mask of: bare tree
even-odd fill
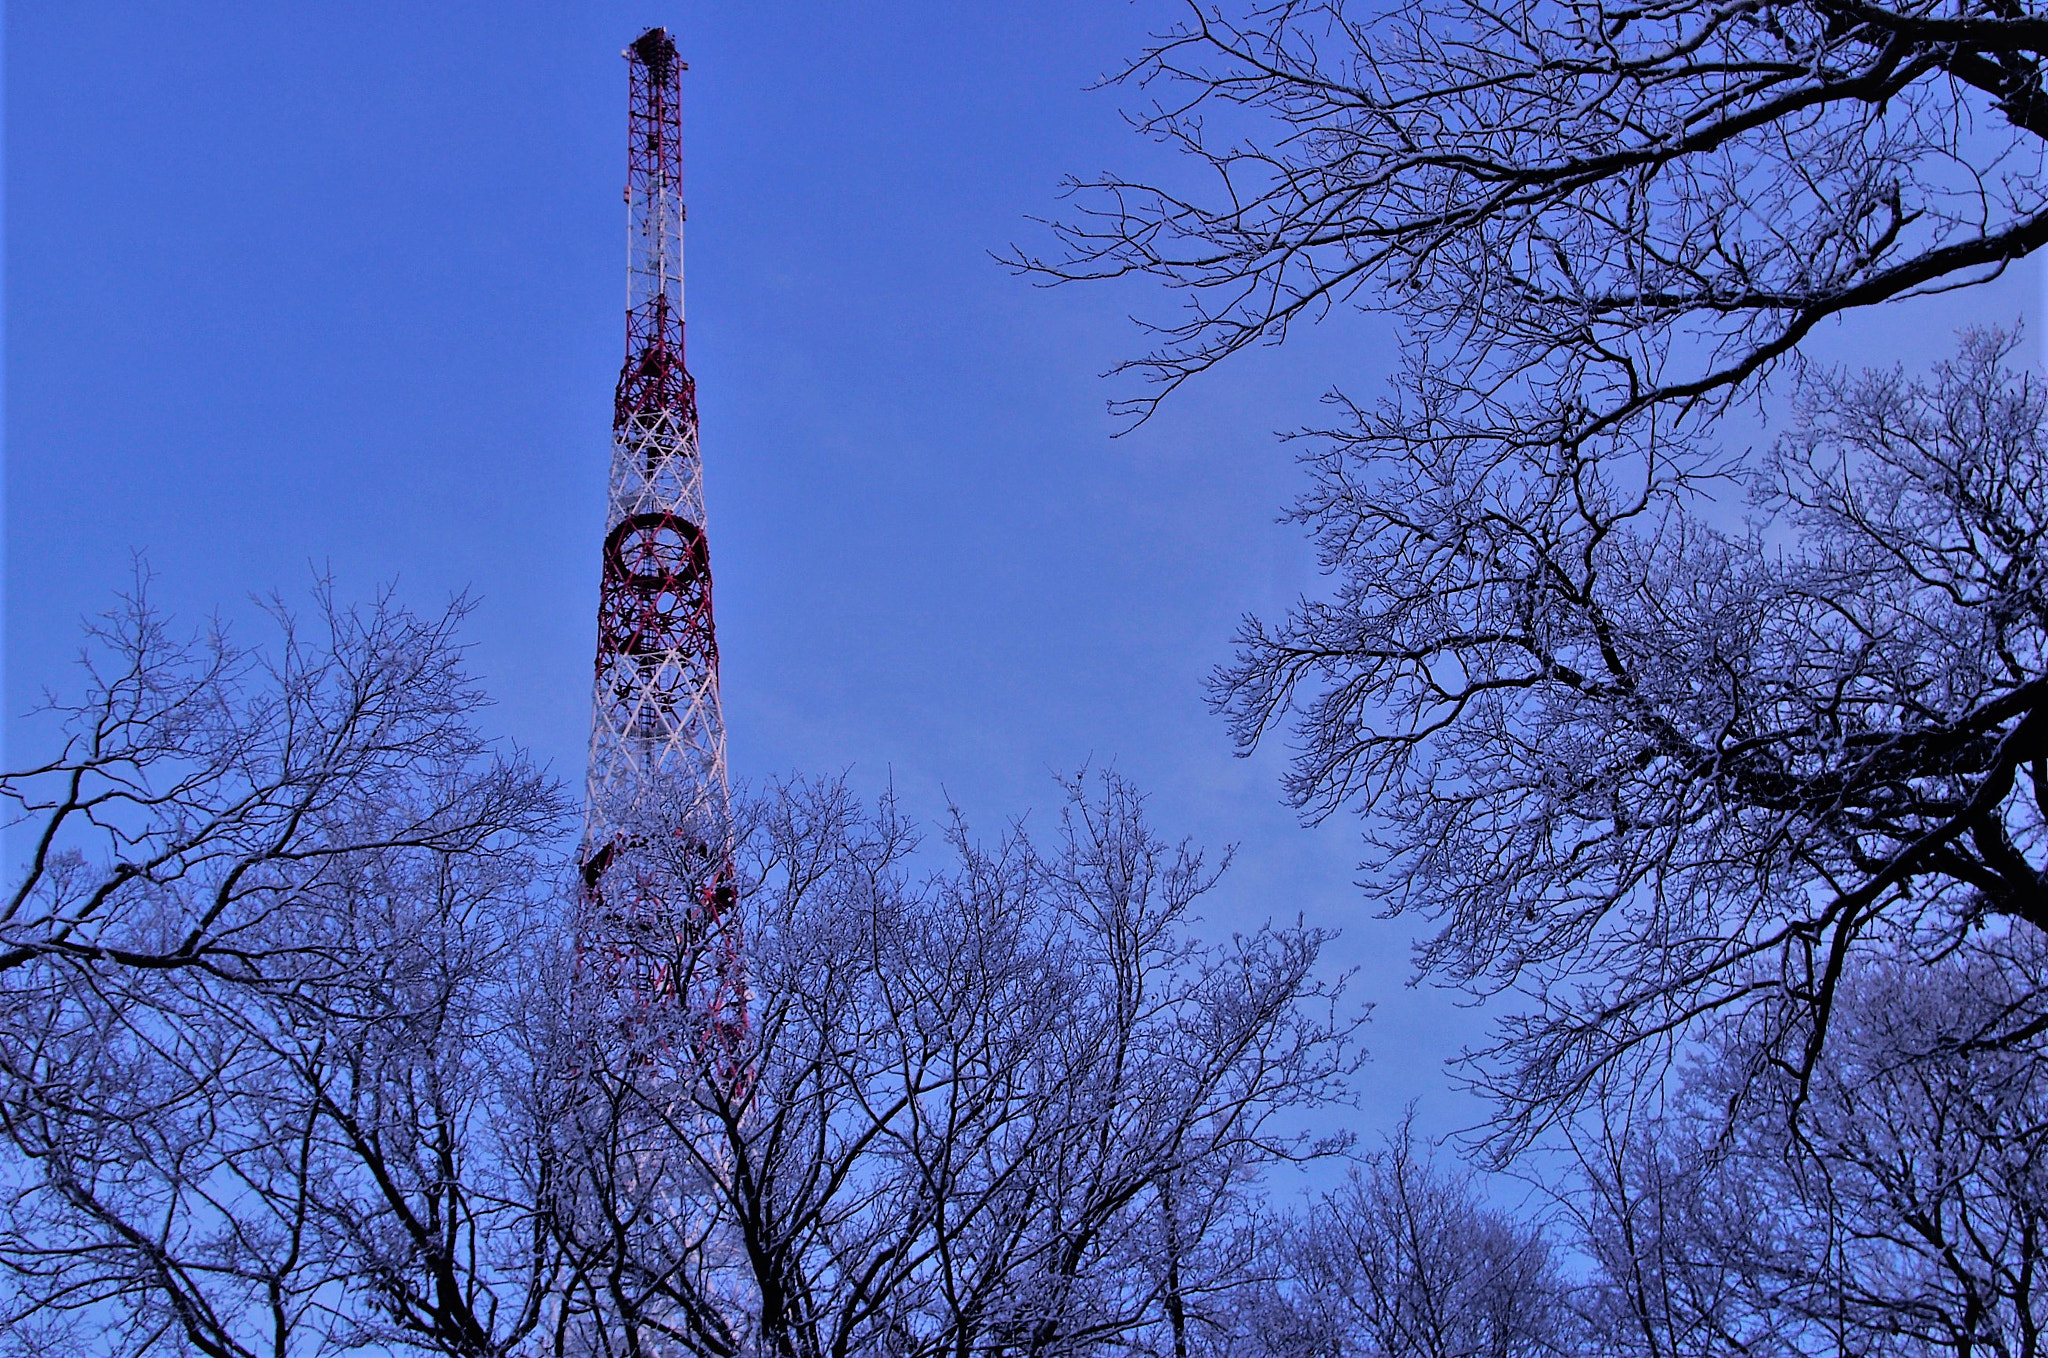
[[[1673,1105],[1657,1115],[1614,1106],[1601,1134],[1581,1143],[1584,1179],[1567,1201],[1580,1209],[1593,1274],[1581,1308],[1599,1352],[1674,1357],[1714,1354],[2030,1355],[2040,1352],[2048,1321],[2042,1266],[2048,1228],[2048,1064],[2041,1060],[2045,949],[2037,933],[1981,936],[1939,963],[1904,957],[1870,968],[1845,987],[1836,1042],[1805,1088],[1781,1072],[1766,1075],[1763,1090],[1734,1091],[1755,1081],[1741,1033],[1721,1034]],[[1804,1104],[1795,1126],[1786,1104]],[[1730,1102],[1743,1113],[1727,1125]]]
[[[299,916],[345,894],[357,858],[389,850],[487,857],[510,835],[517,842],[557,812],[523,764],[494,756],[471,722],[483,697],[462,671],[456,631],[469,606],[460,600],[439,618],[419,618],[385,597],[368,609],[344,609],[321,585],[310,622],[273,602],[279,644],[264,653],[238,647],[221,627],[181,639],[146,601],[146,575],[120,608],[89,628],[83,697],[48,708],[62,743],[47,762],[0,775],[0,797],[15,810],[9,827],[31,839],[29,857],[0,907],[0,972],[63,959],[149,969],[195,967],[234,979],[255,979],[283,953],[305,966],[324,939],[298,926]]]
[[[1185,156],[1194,173],[1162,184],[1112,176],[1080,183],[1060,256],[1016,261],[1050,279],[1149,274],[1184,292],[1190,309],[1139,367],[1170,388],[1242,348],[1348,303],[1398,312],[1447,369],[1475,428],[1510,447],[1561,439],[1570,446],[1660,406],[1683,408],[1739,385],[1787,354],[1823,319],[1904,296],[1982,281],[2048,241],[2041,61],[2048,27],[2034,6],[1946,0],[1775,0],[1747,5],[1691,0],[1655,5],[1547,0],[1508,6],[1452,0],[1383,7],[1343,0],[1187,1],[1183,20],[1160,35],[1120,77],[1153,97],[1136,117],[1142,132]]]
[[[1368,10],[1339,0],[1281,0],[1229,10],[1196,2],[1123,75],[1154,98],[1139,123],[1196,171],[1170,187],[1113,177],[1081,185],[1061,258],[1016,261],[1050,279],[1148,274],[1184,291],[1192,310],[1141,364],[1168,389],[1255,340],[1282,341],[1295,321],[1349,303],[1398,315],[1411,342],[1396,396],[1374,407],[1344,401],[1307,460],[1314,483],[1296,507],[1337,586],[1276,624],[1249,621],[1213,692],[1244,748],[1291,724],[1297,744],[1287,794],[1310,817],[1349,805],[1371,818],[1372,872],[1392,910],[1418,909],[1444,926],[1420,954],[1426,973],[1483,992],[1518,986],[1528,999],[1478,1073],[1505,1101],[1507,1145],[1575,1106],[1615,1063],[1659,1062],[1708,1014],[1768,1004],[1756,1059],[1810,1070],[1826,1040],[1831,997],[1874,934],[1929,955],[1987,915],[2048,927],[2042,901],[2039,533],[2040,399],[1985,337],[1927,383],[1802,372],[1803,415],[1767,467],[1745,467],[1713,446],[1714,420],[1830,315],[1989,278],[2048,239],[2042,17],[2020,4],[1487,4],[1446,0]],[[1754,474],[1762,521],[1745,530],[1725,502],[1732,482]]]
[[[321,601],[317,630],[284,615],[282,660],[208,641],[182,649],[146,606],[131,606],[100,637],[120,663],[96,662],[63,759],[6,784],[37,821],[0,1006],[0,1336],[17,1351],[179,1352],[245,1358],[356,1351],[461,1355],[974,1353],[1192,1352],[1244,1272],[1254,1181],[1269,1164],[1333,1150],[1303,1137],[1294,1113],[1341,1095],[1356,1025],[1314,974],[1321,934],[1262,928],[1216,948],[1189,938],[1190,910],[1220,871],[1147,829],[1136,792],[1118,778],[1072,787],[1056,843],[1041,850],[1018,829],[983,847],[957,822],[934,857],[890,803],[866,812],[837,783],[794,784],[742,802],[740,853],[752,1016],[741,1045],[707,1041],[687,1003],[626,1014],[576,935],[553,837],[562,809],[548,782],[479,738],[450,619],[424,623],[387,600],[357,612]],[[720,940],[688,931],[672,945],[716,957]]]
[[[1478,444],[1341,439],[1314,461],[1315,485],[1296,513],[1317,535],[1339,587],[1276,625],[1246,624],[1238,663],[1218,676],[1215,695],[1247,747],[1291,717],[1298,745],[1287,791],[1311,815],[1349,804],[1374,813],[1377,877],[1390,908],[1421,910],[1443,924],[1420,954],[1427,971],[1478,990],[1518,986],[1532,1003],[1508,1022],[1484,1072],[1519,1135],[1572,1108],[1615,1062],[1660,1061],[1705,1014],[1766,1004],[1777,1018],[1756,1030],[1758,1059],[1809,1069],[1825,1042],[1831,997],[1868,945],[1934,954],[1986,917],[2048,928],[2041,904],[2044,733],[2043,400],[2032,380],[2005,367],[2010,342],[1979,334],[1929,380],[1805,371],[1794,427],[1752,479],[1760,519],[1742,528],[1649,445],[1633,467],[1563,451],[1502,458]]]
[[[1817,1358],[1852,1353],[1884,1358],[2038,1355],[2048,1326],[2048,1061],[2048,943],[2035,930],[1992,928],[1975,933],[1944,958],[1878,957],[1843,983],[1834,1041],[1804,1081],[1788,1069],[1757,1070],[1745,1019],[1721,1020],[1697,1043],[1683,1076],[1663,1091],[1618,1084],[1604,1091],[1595,1120],[1574,1127],[1571,1162],[1542,1225],[1487,1200],[1512,1184],[1439,1168],[1405,1125],[1359,1164],[1343,1188],[1266,1227],[1254,1278],[1240,1289],[1228,1352],[1260,1358],[1598,1354],[1614,1358]]]
[[[1574,1107],[1614,1063],[1661,1061],[1704,1015],[1766,1002],[1778,1013],[1757,1057],[1809,1070],[1825,1042],[1831,996],[1875,932],[1927,953],[1992,914],[2043,927],[2041,817],[2040,398],[1982,337],[1927,383],[1800,372],[1804,415],[1766,468],[1716,449],[1714,421],[1830,315],[1990,278],[2048,238],[2042,19],[2025,4],[1521,4],[1436,0],[1369,11],[1341,0],[1280,0],[1230,11],[1195,2],[1122,76],[1154,98],[1139,124],[1197,172],[1170,187],[1113,177],[1079,185],[1062,257],[1015,261],[1051,280],[1147,274],[1184,291],[1192,310],[1139,366],[1171,388],[1191,374],[1342,303],[1391,312],[1411,341],[1395,397],[1375,406],[1345,401],[1307,459],[1314,483],[1296,507],[1337,586],[1276,624],[1248,621],[1214,692],[1244,748],[1291,724],[1298,743],[1286,791],[1310,817],[1348,806],[1366,814],[1386,903],[1441,920],[1423,970],[1476,991],[1525,990],[1480,1078],[1503,1098],[1508,1144]],[[1753,475],[1764,522],[1734,525],[1726,489]]]
[[[1247,1290],[1236,1352],[1286,1358],[1359,1355],[1363,1358],[1544,1358],[1573,1351],[1576,1332],[1569,1288],[1541,1231],[1483,1200],[1484,1185],[1468,1170],[1444,1170],[1413,1131],[1411,1114],[1382,1147],[1364,1156],[1343,1187],[1314,1201],[1305,1211],[1276,1225],[1267,1280]]]
[[[1656,472],[1628,484],[1611,464],[1565,455],[1502,460],[1478,448],[1339,442],[1315,463],[1316,486],[1297,511],[1319,536],[1339,589],[1273,627],[1247,623],[1238,664],[1218,677],[1216,693],[1247,746],[1292,716],[1299,745],[1287,789],[1316,815],[1349,803],[1375,813],[1378,881],[1391,908],[1422,910],[1443,925],[1420,956],[1436,976],[1483,990],[1517,986],[1531,1003],[1508,1021],[1484,1070],[1519,1135],[1572,1108],[1616,1065],[1662,1061],[1704,1015],[1757,1009],[1756,1059],[1809,1070],[1824,1046],[1833,994],[1870,949],[1934,956],[1988,918],[2041,930],[2047,685],[2043,401],[2034,381],[2005,367],[2010,341],[1985,333],[1927,379],[1805,371],[1794,427],[1751,480],[1760,517],[1748,526]]]
[[[11,1285],[0,1331],[18,1350],[170,1351],[238,1358],[398,1345],[466,1355],[506,1354],[537,1322],[554,1265],[526,1191],[532,1156],[495,1134],[509,959],[526,945],[527,912],[550,887],[543,850],[563,811],[553,787],[515,755],[497,754],[473,725],[480,697],[463,672],[454,630],[463,608],[425,620],[383,598],[364,610],[339,607],[322,588],[311,625],[279,608],[280,644],[269,652],[236,649],[218,629],[187,645],[138,596],[95,632],[84,698],[56,709],[67,738],[56,759],[0,782],[28,822],[29,857],[10,895],[0,1008],[0,1142],[7,1194],[0,1263]]]
[[[1332,1012],[1313,971],[1322,936],[1311,930],[1260,930],[1219,949],[1196,945],[1183,933],[1191,905],[1216,879],[1197,853],[1154,837],[1128,784],[1109,776],[1090,791],[1074,784],[1055,846],[1042,852],[1018,831],[982,847],[957,822],[948,833],[951,866],[914,874],[915,836],[888,802],[866,814],[838,784],[791,785],[768,797],[746,842],[752,1023],[740,1080],[723,1077],[723,1056],[628,1061],[606,1073],[578,1134],[602,1150],[561,1217],[586,1265],[578,1302],[590,1315],[617,1306],[619,1352],[659,1340],[702,1355],[1181,1353],[1228,1324],[1227,1299],[1246,1268],[1250,1187],[1264,1166],[1335,1148],[1306,1141],[1286,1115],[1338,1095],[1354,1023]]]

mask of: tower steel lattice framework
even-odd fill
[[[746,1024],[743,957],[734,901],[732,834],[695,390],[684,352],[680,74],[685,67],[668,32],[654,27],[626,48],[630,80],[626,353],[616,392],[598,618],[593,716],[582,861],[583,891],[578,950],[611,989],[609,1000],[630,1016],[677,1015],[695,1028],[695,1039],[730,1052]]]

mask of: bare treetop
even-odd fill
[[[1652,1077],[1707,1024],[1737,1022],[1759,1068],[1817,1069],[1836,993],[1876,949],[1935,957],[1974,929],[2048,929],[2039,897],[2048,855],[2048,661],[2041,581],[2043,404],[2036,384],[2009,369],[2010,337],[1983,332],[1930,378],[1818,373],[1797,351],[1820,321],[1902,298],[1980,283],[2048,241],[2048,18],[2023,1],[1677,0],[1673,3],[1252,0],[1232,7],[1193,2],[1120,76],[1151,101],[1135,121],[1191,174],[1078,181],[1057,257],[1014,262],[1048,280],[1149,276],[1180,292],[1188,308],[1131,367],[1156,379],[1138,417],[1190,376],[1341,305],[1388,313],[1403,326],[1404,361],[1384,401],[1330,397],[1336,415],[1308,444],[1309,491],[1295,505],[1333,584],[1277,621],[1248,619],[1212,694],[1246,750],[1282,730],[1293,738],[1287,796],[1311,818],[1346,807],[1366,817],[1368,890],[1439,925],[1419,951],[1422,974],[1479,993],[1516,995],[1474,1074],[1500,1097],[1507,1146],[1584,1107],[1624,1068]],[[1768,459],[1719,445],[1718,416],[1790,362],[1801,409]],[[1746,525],[1730,490],[1755,491]]]
[[[1482,991],[1518,989],[1530,1006],[1507,1022],[1487,1071],[1521,1132],[1578,1106],[1617,1065],[1665,1057],[1708,1015],[1748,1013],[1758,1061],[1810,1071],[1825,1041],[1834,995],[1874,946],[1932,957],[1982,927],[2048,930],[2039,887],[2048,853],[2048,596],[2043,596],[2044,406],[2037,384],[2004,366],[2010,342],[1990,333],[1922,383],[1894,374],[1806,373],[1797,422],[1754,479],[1772,528],[1723,529],[1688,498],[1571,457],[1504,459],[1417,444],[1398,457],[1366,438],[1331,447],[1299,512],[1320,538],[1338,586],[1276,624],[1246,622],[1237,664],[1218,675],[1215,694],[1247,747],[1284,723],[1297,741],[1287,792],[1310,815],[1349,805],[1372,813],[1373,883],[1385,904],[1439,921],[1420,958],[1438,978]]]
[[[570,927],[559,792],[514,753],[501,754],[479,735],[453,613],[423,619],[387,599],[349,609],[324,596],[275,646],[244,652],[209,634],[190,646],[138,601],[100,630],[84,695],[56,707],[74,738],[50,764],[0,778],[27,833],[0,965],[0,1353],[208,1354],[220,1358],[411,1352],[455,1358],[690,1353],[706,1358],[1025,1353],[1054,1358],[1191,1350],[1229,1327],[1262,1219],[1254,1184],[1271,1166],[1339,1152],[1346,1139],[1309,1137],[1303,1114],[1347,1100],[1362,1015],[1320,977],[1321,931],[1267,927],[1206,946],[1187,927],[1221,867],[1152,831],[1135,788],[1113,776],[1071,781],[1053,842],[1036,846],[1019,826],[985,844],[955,820],[943,856],[926,859],[892,800],[866,809],[839,782],[789,783],[743,802],[734,906],[719,922],[749,927],[751,1024],[724,1042],[680,1006],[633,1010]],[[675,833],[637,866],[669,900],[702,881],[702,856]],[[722,947],[713,930],[654,934],[647,960],[681,976]]]
[[[1503,7],[1463,0],[1369,7],[1332,0],[1254,4],[1238,18],[1197,2],[1121,75],[1152,98],[1137,120],[1148,135],[1191,158],[1198,175],[1186,188],[1113,176],[1075,182],[1077,212],[1058,228],[1064,252],[1017,263],[1054,279],[1150,274],[1183,291],[1188,309],[1134,367],[1163,386],[1127,407],[1140,416],[1188,376],[1342,302],[1399,311],[1440,362],[1449,351],[1472,388],[1509,402],[1490,426],[1503,439],[1575,437],[1656,405],[1724,394],[1790,351],[1822,319],[1899,297],[1984,280],[2048,240],[2040,54],[2048,49],[2048,21],[2030,3],[1680,0],[1657,4],[1539,0]]]
[[[439,616],[420,616],[383,597],[365,608],[339,605],[323,584],[304,614],[272,601],[277,644],[261,650],[239,647],[218,624],[181,638],[140,587],[88,630],[83,696],[50,704],[46,714],[61,726],[61,746],[45,763],[0,773],[0,799],[28,841],[28,860],[0,909],[0,974],[40,961],[103,962],[154,969],[196,967],[244,981],[306,965],[331,941],[304,927],[305,915],[342,890],[361,854],[410,851],[484,857],[549,831],[561,811],[554,793],[517,752],[498,749],[477,731],[473,718],[485,700],[466,668],[456,633],[469,605],[460,599]]]

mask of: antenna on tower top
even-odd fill
[[[629,54],[647,67],[651,80],[664,84],[668,79],[672,68],[686,70],[688,65],[677,62],[677,48],[664,27],[651,27],[630,45]]]

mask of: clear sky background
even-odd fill
[[[317,567],[358,597],[391,580],[420,607],[473,590],[475,662],[499,703],[488,723],[579,784],[584,757],[610,401],[623,338],[625,42],[654,22],[675,30],[684,56],[690,358],[699,386],[731,761],[737,778],[844,769],[870,791],[890,782],[926,817],[953,799],[990,832],[1017,815],[1049,826],[1055,771],[1111,761],[1148,789],[1163,827],[1241,849],[1210,932],[1296,915],[1346,931],[1331,958],[1377,1006],[1360,1128],[1371,1136],[1413,1098],[1436,1130],[1473,1119],[1439,1064],[1483,1024],[1441,992],[1406,987],[1408,926],[1371,919],[1354,885],[1355,822],[1300,828],[1277,799],[1278,756],[1237,760],[1200,690],[1242,612],[1274,612],[1315,580],[1309,551],[1275,516],[1301,482],[1272,431],[1304,423],[1333,382],[1368,396],[1391,360],[1391,334],[1376,320],[1343,319],[1192,385],[1141,431],[1113,440],[1104,370],[1143,345],[1128,318],[1172,305],[1149,287],[1036,290],[989,259],[1012,240],[1039,246],[1061,174],[1158,163],[1121,121],[1118,95],[1085,89],[1173,12],[1163,0],[1036,0],[1032,4],[523,3],[32,3],[6,7],[6,703],[12,717],[66,677],[79,616],[101,608],[143,550],[158,574],[157,597],[184,615],[246,615],[252,591],[301,592]],[[1919,357],[1971,317],[2008,322],[2032,304],[2032,268],[2003,285],[1824,341],[1850,358]]]

